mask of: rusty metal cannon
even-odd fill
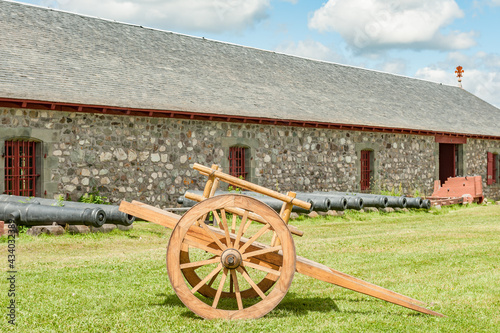
[[[311,204],[297,199],[294,192],[282,194],[223,173],[215,165],[210,168],[195,163],[194,169],[207,176],[208,180],[202,195],[186,193],[186,198],[200,202],[181,216],[136,201],[130,202],[122,201],[120,211],[169,228],[172,232],[167,249],[167,268],[169,279],[178,297],[193,312],[206,319],[249,319],[262,317],[276,307],[286,294],[290,286],[295,272],[402,306],[423,313],[438,316],[444,315],[424,307],[424,303],[346,274],[321,264],[296,255],[292,234],[301,235],[300,231],[287,224],[293,205],[309,210]],[[278,213],[256,198],[237,194],[213,196],[220,180],[243,189],[252,191],[283,201],[282,210]],[[219,227],[211,227],[204,222],[210,214],[217,220]]]

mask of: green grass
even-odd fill
[[[138,221],[131,232],[114,231],[108,234],[75,235],[30,237],[23,234],[16,242],[16,273],[17,331],[24,332],[292,332],[498,332],[500,318],[500,206],[473,206],[468,208],[446,207],[439,211],[383,214],[350,212],[342,217],[302,218],[291,223],[305,232],[304,238],[294,238],[297,254],[357,277],[429,303],[431,308],[448,316],[443,318],[425,315],[367,296],[297,274],[286,297],[274,310],[261,319],[229,322],[221,320],[209,321],[198,318],[180,302],[169,283],[165,266],[165,251],[171,231],[153,224]],[[1,316],[0,331],[7,332],[13,328],[7,322],[7,243],[4,237],[0,244],[3,261],[0,288]]]

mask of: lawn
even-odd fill
[[[294,237],[297,254],[354,276],[428,303],[430,309],[447,315],[443,318],[426,315],[301,275],[296,274],[288,294],[276,308],[261,319],[241,321],[203,320],[196,316],[179,301],[168,280],[165,265],[165,251],[171,231],[152,223],[136,222],[132,231],[126,232],[116,230],[108,234],[97,234],[29,237],[23,233],[16,241],[16,269],[15,294],[17,331],[22,332],[289,332],[497,332],[500,325],[500,205],[481,206],[473,205],[469,207],[454,206],[435,211],[384,214],[349,212],[342,217],[302,218],[291,223],[306,233],[303,238]],[[0,332],[15,331],[7,321],[9,283],[7,241],[4,236],[0,244],[3,261],[0,288],[1,311]]]

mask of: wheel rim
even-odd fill
[[[287,227],[276,212],[266,205],[256,199],[240,195],[223,195],[208,199],[196,205],[181,218],[172,233],[167,250],[167,268],[170,281],[175,291],[183,303],[195,313],[207,319],[221,318],[232,319],[241,319],[258,318],[268,313],[281,301],[290,286],[295,270],[295,250],[293,241]],[[219,216],[222,226],[222,230],[207,226],[203,222],[198,226],[197,221],[203,221],[210,212]],[[227,207],[239,208],[242,212],[241,219],[230,224],[225,218],[225,211]],[[254,300],[246,300],[241,293],[246,290],[250,290],[259,296]],[[280,246],[271,246],[270,237],[274,232],[280,241]],[[250,218],[253,214],[257,214],[267,223],[259,224]],[[210,289],[216,293],[210,299],[201,291]],[[195,284],[193,280],[194,274],[199,281]],[[186,256],[193,261],[186,262]]]

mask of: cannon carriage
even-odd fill
[[[295,193],[289,192],[285,195],[223,173],[215,164],[211,168],[196,164],[192,168],[209,177],[202,195],[186,193],[186,198],[199,202],[182,216],[136,201],[130,202],[122,201],[120,211],[172,229],[166,255],[168,276],[175,292],[180,299],[191,311],[206,319],[253,319],[261,317],[273,310],[285,296],[291,284],[295,272],[377,298],[423,313],[438,316],[444,315],[424,307],[424,303],[346,274],[302,257],[296,255],[292,234],[302,236],[302,232],[288,224],[293,205],[309,210],[310,203],[297,199]],[[233,194],[213,196],[220,181],[282,201],[282,210],[278,213],[255,197]],[[206,224],[208,216],[215,220],[217,227]]]

